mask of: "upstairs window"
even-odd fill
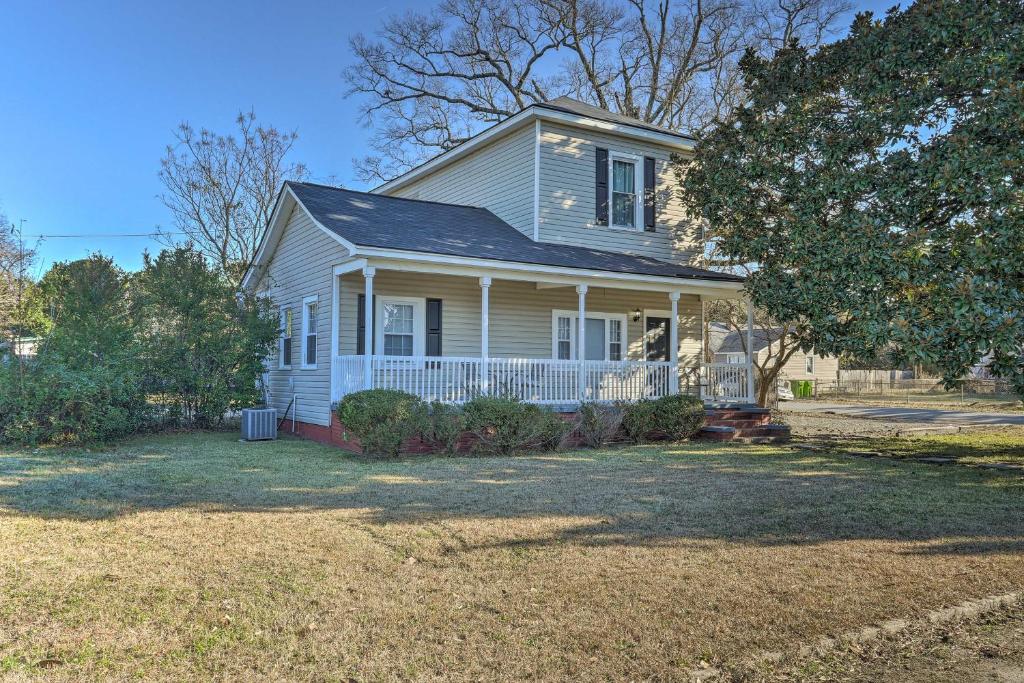
[[[610,159],[611,169],[610,197],[611,211],[611,226],[635,230],[639,224],[638,217],[638,211],[639,207],[637,182],[639,178],[638,168],[638,159],[630,157],[617,155],[613,153]]]
[[[806,374],[814,374],[814,358],[813,354],[807,354],[805,358],[805,370]]]

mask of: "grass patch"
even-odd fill
[[[1024,480],[1004,473],[833,457],[780,447],[693,443],[507,458],[414,458],[384,463],[295,439],[246,444],[225,433],[143,438],[103,452],[0,450],[0,670],[60,680],[142,677],[185,680],[270,678],[275,679],[680,679],[701,661],[725,662],[883,620],[1024,586]]]
[[[868,450],[877,450],[896,457],[907,458],[937,457],[950,458],[969,464],[1010,463],[1024,465],[1024,427],[1006,427],[976,429],[954,434],[933,434],[909,437],[871,438],[856,442],[855,446],[839,444],[839,449]]]

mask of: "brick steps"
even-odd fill
[[[723,441],[743,443],[780,443],[788,441],[790,437],[790,430],[788,426],[772,424],[770,410],[754,406],[725,405],[727,406],[708,406],[706,425],[694,438],[712,441]]]

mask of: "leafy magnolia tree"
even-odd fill
[[[187,123],[181,123],[175,134],[175,142],[167,147],[159,175],[165,189],[160,198],[173,214],[176,226],[199,251],[233,280],[238,282],[253,259],[272,212],[277,194],[285,179],[302,180],[306,175],[306,166],[286,160],[297,137],[296,132],[284,133],[272,126],[259,126],[251,112],[236,117],[236,135],[221,135],[206,129],[196,131]],[[172,234],[164,233],[164,239],[169,244],[180,242]]]
[[[849,6],[846,0],[691,0],[652,3],[638,0],[442,0],[433,10],[388,17],[374,38],[356,34],[349,42],[356,61],[343,73],[351,93],[364,97],[363,115],[376,126],[373,145],[377,153],[356,163],[364,179],[386,179],[431,156],[460,144],[483,126],[503,121],[530,104],[566,95],[661,126],[695,132],[734,106],[739,95],[737,61],[747,47],[765,55],[797,38],[807,45],[819,45]]]
[[[202,253],[190,246],[163,250],[156,258],[144,254],[144,266],[136,281],[140,323],[139,330],[140,353],[147,392],[160,397],[160,402],[171,407],[173,416],[187,425],[208,426],[219,424],[229,409],[252,405],[260,400],[258,381],[263,369],[262,361],[272,349],[277,337],[278,324],[266,301],[237,295],[232,282],[208,262]]]
[[[818,352],[867,359],[883,348],[895,348],[902,359],[938,366],[950,383],[991,352],[993,373],[1012,379],[1024,394],[1021,344],[1024,339],[1024,122],[1021,84],[1024,74],[1024,6],[1018,0],[975,3],[932,0],[890,12],[880,22],[868,14],[858,15],[848,37],[812,53],[800,46],[787,47],[770,60],[749,52],[741,62],[746,103],[704,136],[683,182],[683,197],[710,222],[722,252],[736,263],[757,264],[747,287],[756,304],[795,327],[800,345]]]

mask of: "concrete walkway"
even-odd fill
[[[853,417],[939,425],[1003,425],[1007,424],[1024,425],[1024,413],[977,412],[931,409],[927,408],[895,407],[809,401],[787,401],[781,405],[784,410],[809,413],[826,412]]]

